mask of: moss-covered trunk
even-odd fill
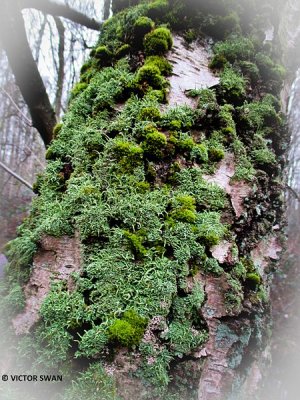
[[[31,216],[22,224],[19,237],[9,245],[8,253],[11,259],[6,286],[2,290],[2,311],[12,322],[19,362],[34,359],[32,370],[63,372],[67,386],[62,395],[64,399],[191,399],[214,400],[253,396],[263,370],[270,326],[268,290],[271,273],[282,247],[283,203],[282,175],[287,137],[278,99],[285,70],[275,61],[279,53],[276,37],[271,41],[265,40],[265,19],[276,26],[278,8],[270,1],[203,2],[155,0],[126,8],[105,23],[98,42],[82,69],[81,80],[73,89],[67,114],[55,129],[55,138],[47,151],[48,167],[34,187],[39,196],[33,201]],[[119,1],[114,4],[115,11],[127,5]]]

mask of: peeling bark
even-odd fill
[[[80,242],[78,237],[71,238],[66,236],[56,238],[48,236],[44,236],[41,241],[39,250],[36,254],[34,258],[31,276],[29,281],[24,288],[24,292],[26,304],[24,311],[15,317],[12,322],[17,335],[28,333],[30,330],[39,319],[39,313],[40,307],[51,287],[51,281],[66,281],[69,290],[73,290],[73,281],[70,275],[74,272],[79,270],[81,265],[80,246]]]

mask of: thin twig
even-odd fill
[[[30,127],[33,127],[31,120],[26,116],[18,106],[11,96],[10,95],[4,88],[0,88],[3,93],[8,97],[13,104],[14,106],[21,115],[25,120],[24,122]]]
[[[18,180],[23,184],[33,191],[33,189],[32,185],[20,176],[13,171],[8,167],[0,161],[0,167],[4,169],[7,172]]]
[[[296,199],[300,202],[300,197],[296,191],[290,186],[287,184],[285,185],[286,189],[287,189],[293,194]]]

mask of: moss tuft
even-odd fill
[[[143,36],[144,36],[151,31],[154,27],[154,23],[152,19],[144,16],[141,16],[135,21],[134,26],[134,34],[135,38],[140,40],[142,41]]]
[[[155,159],[160,158],[163,156],[163,152],[167,144],[167,140],[165,135],[164,134],[157,131],[153,131],[153,132],[147,134],[144,141],[142,143],[142,147],[146,156],[150,159],[155,158]]]
[[[162,88],[164,84],[164,80],[161,75],[161,73],[158,67],[154,65],[145,65],[139,69],[136,78],[136,82],[141,85],[146,84],[154,88],[155,89],[160,89]]]
[[[122,345],[129,347],[137,346],[140,342],[142,338],[145,329],[147,325],[147,320],[137,315],[134,311],[128,310],[123,315],[122,319],[117,319],[110,325],[109,330],[109,334],[110,340],[119,342]]]
[[[130,53],[130,50],[131,48],[129,44],[123,44],[122,46],[118,47],[115,53],[115,55],[116,59],[120,59],[124,57]]]
[[[106,46],[100,46],[96,48],[95,53],[95,58],[99,60],[100,66],[104,67],[111,65],[112,61],[112,54]]]
[[[154,30],[146,35],[144,39],[144,49],[147,56],[156,55],[162,55],[172,48],[173,42],[172,36],[170,30],[166,28],[162,27]]]
[[[173,68],[171,63],[166,59],[164,57],[156,56],[148,56],[145,61],[145,65],[153,65],[159,68],[160,71],[162,75],[167,76],[171,75],[172,71]]]

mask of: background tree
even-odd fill
[[[44,169],[44,146],[51,138],[53,125],[64,113],[69,93],[78,77],[80,68],[97,38],[99,25],[95,20],[101,20],[109,14],[110,2],[87,0],[83,2],[78,0],[65,0],[64,2],[42,1],[20,1],[4,2],[1,14],[0,46],[0,162],[22,177],[32,185],[38,173]],[[18,181],[5,170],[0,167],[0,246],[15,236],[15,230],[25,214],[33,194],[31,190]],[[38,121],[42,121],[42,125],[38,125]]]

